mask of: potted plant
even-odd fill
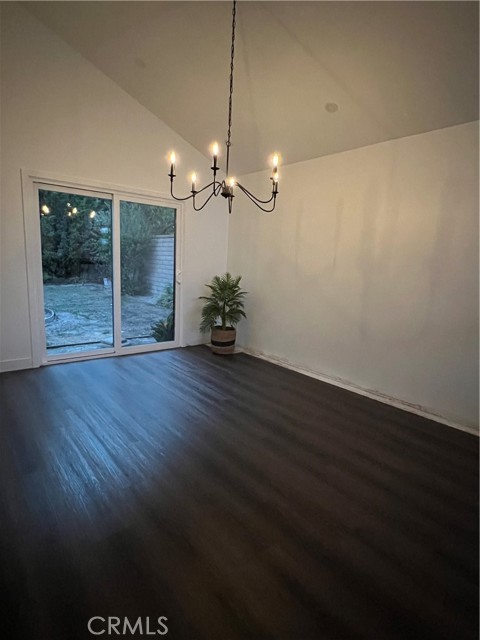
[[[243,299],[246,294],[240,287],[241,276],[234,277],[228,272],[221,276],[214,276],[210,284],[205,285],[211,290],[210,296],[202,296],[198,298],[205,301],[202,310],[202,319],[200,328],[203,333],[211,329],[211,348],[213,353],[222,354],[229,354],[234,353],[236,337],[236,326],[242,317],[246,318]]]

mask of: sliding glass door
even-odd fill
[[[175,265],[176,209],[137,201],[120,200],[120,236],[122,345],[131,346],[174,341],[175,337]]]
[[[58,186],[41,184],[36,188],[40,225],[43,311],[44,361],[76,359],[98,355],[130,353],[176,346],[178,341],[177,255],[178,251],[177,210],[157,201],[77,189],[64,189]]]
[[[112,197],[106,194],[88,194],[78,191],[61,191],[54,187],[46,187],[38,190],[40,222],[46,352],[51,358],[61,354],[84,353],[114,349],[112,268]]]

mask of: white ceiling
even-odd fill
[[[478,119],[478,2],[244,2],[237,5],[236,65],[232,139],[232,167],[236,176],[267,167],[269,153],[279,149],[286,164]],[[231,17],[231,2],[38,2],[21,3],[154,114],[163,120],[205,155],[212,140],[224,141],[226,136]],[[339,110],[329,114],[324,105],[336,103]]]

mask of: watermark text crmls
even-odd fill
[[[103,617],[101,616],[94,616],[88,620],[87,626],[88,630],[91,634],[96,636],[103,635],[114,635],[123,636],[136,634],[150,636],[158,635],[162,636],[168,634],[167,617],[163,616],[153,619],[149,617],[139,617],[134,620],[132,620],[127,617],[122,618],[114,616]]]

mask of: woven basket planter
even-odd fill
[[[236,329],[232,328],[228,328],[224,330],[218,327],[213,327],[211,334],[211,349],[213,353],[226,355],[235,353]]]

